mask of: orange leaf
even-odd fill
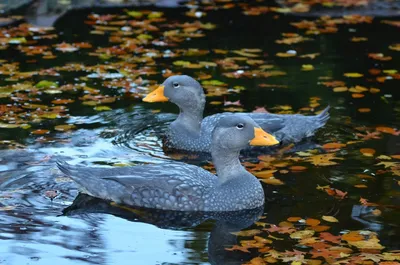
[[[283,221],[279,223],[278,226],[281,227],[294,227],[294,226],[291,222],[285,221]]]
[[[333,91],[336,92],[343,92],[348,91],[348,88],[346,87],[337,87],[333,88]]]
[[[320,224],[320,220],[311,218],[307,218],[309,219],[306,219],[306,224],[312,226],[316,226]]]
[[[31,133],[37,135],[41,135],[50,133],[49,132],[49,130],[39,129],[37,130],[31,132]]]
[[[264,179],[259,180],[261,181],[268,184],[273,185],[284,185],[284,181],[283,183],[281,180],[271,177],[272,178]]]
[[[325,149],[339,149],[346,146],[346,144],[338,143],[326,143],[328,144],[324,144],[322,147]]]
[[[301,166],[293,166],[289,167],[290,170],[295,171],[302,171],[307,169],[307,167]]]
[[[371,92],[373,94],[381,92],[380,91],[380,89],[376,88],[370,88],[369,92],[370,90],[370,94]]]
[[[318,225],[316,226],[311,226],[310,228],[316,232],[321,232],[326,231],[330,229],[330,226],[322,225]]]
[[[395,130],[395,129],[389,127],[385,127],[381,126],[379,127],[377,127],[376,130],[382,132],[394,135],[396,135],[396,136],[400,134],[400,132]]]
[[[362,98],[366,95],[359,93],[353,93],[352,96],[354,98]]]
[[[251,258],[250,263],[252,265],[265,265],[266,263],[261,257],[257,257],[252,259]]]
[[[361,148],[360,151],[364,156],[367,156],[372,157],[375,153],[376,151],[374,149],[370,148]]]
[[[361,235],[360,235],[358,231],[352,231],[346,234],[342,235],[342,240],[349,241],[359,241],[364,240],[364,237]]]
[[[274,173],[278,170],[264,170],[266,171],[262,171],[254,173],[254,175],[255,175],[260,178],[269,178],[273,177],[273,173]]]
[[[286,219],[288,220],[286,221],[292,222],[296,222],[302,219],[301,217],[290,217]]]
[[[364,184],[357,184],[355,185],[354,186],[354,187],[359,188],[367,188],[369,187]]]
[[[367,113],[371,111],[371,109],[369,108],[360,108],[357,110],[361,113]]]

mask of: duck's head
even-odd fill
[[[251,118],[244,114],[237,113],[233,114],[224,114],[224,116],[220,118],[213,132],[212,145],[220,149],[240,150],[245,148],[249,145],[256,146],[269,146],[278,144],[279,142],[275,137],[261,129],[259,125]]]
[[[193,108],[194,106],[204,108],[205,101],[205,97],[203,89],[199,82],[189,76],[185,75],[177,75],[169,77],[155,90],[147,95],[143,100],[145,102],[161,102],[170,101],[174,103],[180,107],[184,109],[189,108]]]

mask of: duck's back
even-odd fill
[[[71,166],[65,163],[59,163],[58,166],[64,173],[72,178],[83,187],[83,191],[93,196],[114,201],[120,203],[142,207],[172,210],[189,210],[200,211],[204,210],[204,199],[207,195],[215,186],[217,181],[217,177],[201,168],[191,165],[180,163],[166,163],[131,167],[113,168],[92,168]]]

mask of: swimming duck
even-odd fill
[[[203,89],[199,82],[187,75],[175,75],[167,78],[161,86],[143,98],[143,102],[159,102],[170,101],[176,104],[180,108],[180,112],[178,118],[170,124],[168,133],[166,136],[167,142],[167,146],[177,149],[199,152],[210,152],[211,148],[211,133],[220,118],[227,113],[216,114],[203,118],[203,113],[206,101]],[[319,114],[311,116],[306,116],[298,114],[292,115],[283,115],[267,113],[245,113],[250,117],[265,130],[269,133],[273,134],[280,142],[284,144],[300,142],[303,139],[312,136],[316,130],[324,126],[329,118],[329,106]]]
[[[159,209],[181,211],[233,211],[256,208],[264,204],[264,194],[263,189],[259,181],[240,164],[239,157],[240,150],[249,145],[256,145],[265,146],[277,144],[277,140],[271,135],[262,130],[249,116],[242,114],[226,114],[217,121],[212,132],[212,142],[211,153],[217,176],[199,167],[179,162],[172,162],[157,164],[116,168],[92,168],[72,166],[65,162],[60,161],[56,164],[62,172],[71,178],[83,188],[83,192],[92,196],[128,205]]]

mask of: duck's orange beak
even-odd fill
[[[279,143],[279,141],[277,141],[275,137],[270,134],[266,133],[265,131],[260,128],[256,128],[255,126],[254,131],[254,133],[255,137],[250,141],[250,145],[255,146],[270,146],[275,145]]]
[[[144,98],[143,99],[144,102],[151,102],[149,103],[156,102],[165,102],[169,100],[168,98],[164,96],[164,87],[165,86],[161,85],[159,87],[152,92],[150,93]]]

